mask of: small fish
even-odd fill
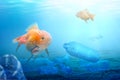
[[[84,10],[80,11],[75,15],[79,18],[80,18],[86,22],[87,22],[87,20],[91,19],[93,22],[94,18],[95,15],[91,13],[86,9]]]
[[[101,35],[97,35],[99,36],[94,36],[90,38],[92,41],[93,39],[93,41],[102,39],[104,37]]]

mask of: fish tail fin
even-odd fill
[[[15,39],[13,39],[13,43],[16,43],[18,41]]]
[[[21,45],[19,42],[18,45],[16,49],[16,53]]]
[[[95,15],[94,14],[90,14],[90,18],[93,22]]]
[[[76,16],[77,17],[79,18],[79,13],[77,13]]]
[[[45,51],[49,57],[49,54],[48,49],[45,49]]]
[[[18,42],[19,38],[20,37],[13,39],[13,43],[14,43]]]

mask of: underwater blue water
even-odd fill
[[[36,74],[34,75],[51,74],[63,74],[63,76],[70,75],[72,74],[76,76],[80,74],[88,72],[90,70],[91,72],[92,73],[101,71],[110,70],[115,70],[120,69],[120,38],[119,33],[120,35],[120,9],[119,4],[120,6],[120,1],[118,0],[0,0],[0,56],[7,54],[12,54],[16,56],[21,62],[23,67],[24,72],[30,71]],[[25,49],[27,48],[23,45],[19,48],[18,52],[15,52],[17,45],[18,44],[13,43],[13,39],[26,33],[26,29],[32,24],[35,24],[33,23],[38,23],[40,29],[48,31],[52,36],[52,42],[48,48],[50,56],[46,55],[45,51],[41,52],[37,59],[36,60],[32,60],[26,65],[25,63],[27,59],[31,56],[30,52]],[[101,62],[96,63],[92,63],[88,61],[86,61],[70,55],[66,52],[63,46],[64,43],[71,42],[71,41],[75,41],[80,43],[86,46],[87,47],[94,49],[100,52],[101,59],[99,60],[103,61],[102,65]],[[76,13],[84,9],[88,9],[91,13],[95,14],[95,16],[94,21],[90,20],[86,23],[85,21],[81,19],[76,17]],[[104,67],[103,63],[105,59],[105,63],[106,66]],[[96,69],[92,71],[91,70],[95,68],[93,67],[96,67]],[[27,74],[27,76],[31,76],[33,75]],[[31,65],[32,69],[28,67]],[[120,73],[116,74],[119,76]],[[51,66],[53,71],[51,71]],[[106,79],[110,80],[108,78],[108,77]],[[24,69],[27,68],[28,70]],[[107,59],[108,62],[106,62]]]

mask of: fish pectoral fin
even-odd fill
[[[85,21],[87,23],[88,23],[86,19]]]
[[[26,62],[27,64],[33,57],[34,61],[35,61],[38,56],[39,55],[31,55]]]
[[[21,45],[19,42],[16,49],[16,53]]]
[[[35,55],[33,56],[34,60],[35,61],[38,57],[40,55]]]
[[[45,51],[49,57],[49,53],[47,48],[46,47]]]

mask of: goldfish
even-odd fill
[[[86,22],[87,22],[87,20],[91,19],[93,22],[94,18],[95,15],[89,12],[88,9],[83,9],[85,10],[80,11],[75,15],[79,18],[80,18]]]
[[[51,42],[52,38],[50,34],[49,32],[48,34],[48,32],[44,30],[40,30],[37,23],[36,23],[32,25],[26,30],[26,34],[23,35],[14,39],[14,42],[17,42],[18,44],[16,51],[17,51],[21,44],[24,44],[25,45],[27,50],[34,56],[41,52],[41,51],[45,50],[48,55],[49,55],[47,48]]]

